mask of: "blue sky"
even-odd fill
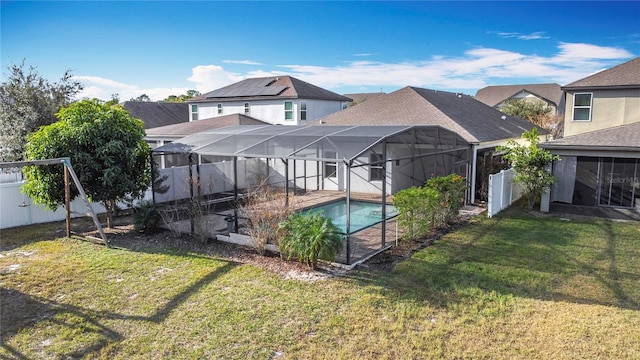
[[[2,0],[0,4],[2,79],[6,78],[6,67],[23,59],[51,81],[58,80],[67,67],[86,86],[81,96],[108,99],[116,92],[123,101],[145,93],[155,101],[191,89],[207,92],[246,78],[287,74],[339,93],[394,91],[406,85],[472,94],[487,85],[557,82],[565,84],[640,55],[640,2],[506,2],[437,2],[425,1],[403,2],[218,2],[214,1],[130,2],[15,2]]]

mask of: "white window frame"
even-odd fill
[[[244,105],[244,114],[250,114],[250,104],[249,102],[245,102]]]
[[[198,105],[196,104],[191,104],[190,107],[190,117],[191,121],[197,121],[198,119]]]
[[[581,122],[588,122],[592,120],[593,100],[593,93],[587,92],[580,92],[578,93],[574,93],[573,96],[572,119],[572,121]],[[590,99],[590,102],[588,106],[582,105],[578,106],[577,104],[576,106],[576,96],[578,96],[579,95],[589,95]],[[576,119],[575,116],[575,110],[578,109],[588,109],[589,113],[588,119]]]
[[[372,153],[369,154],[369,181],[384,181],[386,176],[383,170],[384,170],[383,164],[380,162],[384,160],[383,159],[382,154]],[[381,176],[374,176],[374,174],[381,174]]]
[[[324,162],[323,168],[323,172],[324,178],[337,178],[338,167],[337,158],[337,153],[333,151],[325,151],[324,155],[326,156],[324,157],[336,157],[336,162]]]
[[[223,105],[222,103],[218,103],[217,106],[217,113],[218,115],[222,115],[223,113]]]
[[[284,104],[284,120],[287,121],[294,121],[294,108],[293,101],[285,101]],[[290,104],[291,107],[288,111],[287,108],[287,104]],[[290,118],[286,118],[289,114]]]
[[[300,104],[300,120],[302,121],[306,121],[307,119],[307,102],[305,101],[301,101]]]

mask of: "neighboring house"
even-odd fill
[[[123,103],[123,107],[127,110],[132,117],[140,119],[144,122],[145,129],[149,129],[169,125],[187,122],[189,119],[188,104],[184,103],[153,102],[133,101],[127,101]]]
[[[564,135],[569,136],[640,121],[640,57],[566,85],[562,87],[566,94],[566,105],[564,129]]]
[[[553,109],[553,114],[562,114],[564,111],[564,99],[563,92],[560,85],[555,83],[548,83],[544,84],[503,85],[488,86],[479,90],[475,96],[476,99],[492,107],[499,109],[508,101],[514,99],[523,99],[529,102],[540,102],[545,104]]]
[[[351,99],[295,78],[290,76],[279,76],[247,79],[201,95],[189,100],[189,121],[196,121],[200,119],[218,117],[231,114],[244,114],[271,124],[294,125],[302,125],[319,118],[346,108]]]
[[[552,209],[563,204],[590,207],[593,211],[605,209],[621,209],[640,218],[640,57],[569,84],[563,88],[566,92],[565,138],[543,143],[539,145],[562,158],[553,164],[553,172],[557,182],[552,186],[550,197],[543,200],[542,209]]]
[[[154,149],[189,135],[210,130],[217,129],[229,126],[242,125],[269,125],[267,123],[242,114],[231,114],[219,117],[158,127],[147,130],[145,139],[150,145],[152,149]],[[164,156],[157,162],[161,168],[175,166],[179,166],[188,164],[188,159],[181,159],[177,156]],[[225,159],[200,158],[198,163],[205,162],[221,161]]]
[[[462,175],[467,175],[472,189],[469,200],[484,199],[483,184],[488,177],[484,170],[486,161],[490,161],[496,146],[505,144],[510,139],[520,139],[523,132],[533,129],[533,125],[527,121],[517,117],[508,116],[468,95],[413,87],[406,87],[389,94],[379,97],[374,101],[368,101],[340,112],[332,114],[320,119],[311,125],[436,125],[456,133],[472,146],[471,159],[460,159],[460,168],[457,172]],[[464,168],[469,161],[471,165],[470,172],[466,174]]]

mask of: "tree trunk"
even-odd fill
[[[113,200],[108,200],[106,203],[107,228],[113,228],[113,223],[112,219],[115,206],[115,201]]]

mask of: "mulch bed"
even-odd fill
[[[219,259],[258,266],[278,274],[284,278],[292,278],[308,281],[314,281],[337,276],[341,276],[349,271],[322,263],[315,269],[309,269],[306,265],[293,261],[282,260],[278,254],[268,253],[260,255],[253,248],[212,240],[204,243],[189,235],[176,236],[166,229],[153,234],[144,234],[134,230],[130,216],[120,216],[114,220],[114,228],[103,228],[112,247],[127,249],[133,251],[148,251],[155,248],[175,247],[213,257]],[[355,271],[359,268],[374,272],[391,272],[396,264],[410,257],[416,252],[430,245],[444,235],[469,223],[470,217],[466,216],[460,216],[447,227],[434,229],[428,236],[417,240],[402,240],[395,246],[374,256],[358,266]],[[83,235],[100,236],[92,223],[86,223],[81,230]]]

